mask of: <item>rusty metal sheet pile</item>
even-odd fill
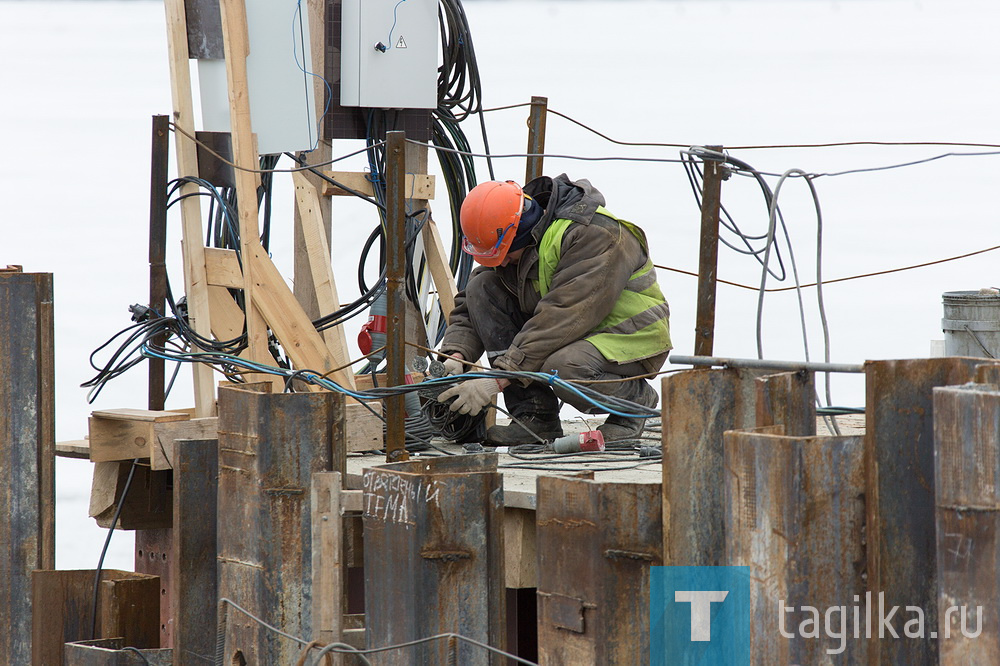
[[[403,462],[365,469],[363,483],[366,636],[368,647],[379,647],[451,632],[500,648],[505,644],[505,610],[502,476],[496,469],[496,454],[482,454]],[[444,664],[448,658],[448,642],[440,640],[401,650],[374,653],[370,657],[373,664]],[[502,664],[504,659],[461,641],[457,646],[456,664]]]
[[[756,426],[784,425],[784,434],[791,436],[816,436],[815,373],[803,370],[796,372],[791,372],[767,375],[757,379],[756,418]]]
[[[753,426],[755,415],[755,379],[762,372],[753,370],[722,369],[686,371],[667,376],[662,380],[663,428],[663,553],[665,563],[672,566],[715,566],[724,564],[725,547],[723,494],[723,434],[726,430]]]
[[[649,567],[663,565],[660,484],[603,483],[581,478],[542,476],[537,479],[538,599],[538,647],[540,664],[648,664],[649,650]]]
[[[309,489],[313,472],[330,471],[333,459],[335,425],[343,419],[343,397],[333,393],[272,394],[245,388],[223,387],[219,393],[219,450],[218,537],[219,597],[230,599],[281,630],[299,637],[311,635],[311,521]],[[225,656],[227,664],[238,652],[251,664],[295,664],[301,646],[230,610],[227,625]]]
[[[951,358],[874,361],[866,362],[866,423],[865,452],[867,520],[869,539],[869,586],[873,593],[884,592],[886,606],[923,608],[927,628],[937,625],[937,565],[936,561],[933,400],[933,387],[961,385],[972,380],[982,359]],[[923,638],[878,640],[872,649],[883,663],[937,664],[938,642],[930,637],[928,629]],[[892,621],[895,632],[902,637],[908,615],[897,613]]]
[[[827,663],[864,663],[868,642],[827,636],[821,639],[802,637],[796,630],[810,615],[807,605],[825,615],[827,609],[841,607],[852,609],[865,601],[864,497],[863,448],[862,437],[790,437],[752,432],[730,431],[725,434],[726,476],[726,532],[728,565],[750,567],[753,626],[748,663]],[[779,618],[779,600],[792,610]],[[845,611],[841,620],[849,624],[853,611]]]
[[[1000,389],[995,385],[940,388],[934,390],[934,425],[937,538],[937,569],[939,580],[937,631],[940,643],[940,665],[1000,664],[1000,487]]]
[[[54,437],[53,285],[52,274],[31,274],[0,270],[0,513],[4,518],[0,522],[0,623],[5,628],[0,634],[0,663],[28,663],[31,658],[31,572],[36,569],[51,569],[55,567]]]

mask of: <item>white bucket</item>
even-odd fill
[[[1000,357],[1000,294],[990,292],[984,293],[977,291],[957,291],[943,293],[944,315],[942,326],[945,336],[945,356],[983,357],[994,358]]]

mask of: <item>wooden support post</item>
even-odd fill
[[[169,152],[169,116],[153,115],[151,152],[149,242],[150,288],[149,307],[161,315],[165,313],[167,277],[166,272],[167,191]],[[160,358],[149,358],[148,405],[149,410],[163,410],[165,402],[165,361]],[[152,339],[152,344],[162,347],[165,343],[166,334],[159,334]]]
[[[719,228],[719,216],[721,204],[721,182],[725,179],[723,161],[705,159],[704,166],[701,216],[701,237],[699,259],[699,274],[694,354],[698,356],[709,356],[713,355],[718,256]],[[722,146],[707,146],[709,150],[722,153]]]
[[[297,637],[312,635],[312,606],[303,600],[311,598],[312,527],[309,490],[313,473],[332,470],[343,471],[343,395],[330,392],[273,394],[236,386],[219,388],[219,452],[218,533],[219,598],[226,598]],[[297,660],[301,645],[288,641],[274,641],[271,631],[234,613],[230,607],[225,636],[225,664],[242,655],[248,664],[292,664]],[[254,388],[267,389],[271,385],[263,383]]]
[[[815,379],[815,372],[804,371],[774,374],[761,377],[756,380],[756,424],[758,426],[784,425],[784,434],[790,436],[811,436],[816,434]]]
[[[218,603],[217,584],[217,512],[219,447],[217,439],[178,440],[174,446],[173,537],[171,557],[174,567],[169,596],[172,602],[174,666],[196,666],[215,660],[217,615],[214,611]]]
[[[52,274],[33,274],[0,269],[0,434],[0,536],[0,658],[0,664],[25,664],[30,662],[32,650],[32,624],[31,571],[38,569],[53,569],[55,562],[55,481],[53,297]]]
[[[250,51],[244,0],[223,0],[220,3],[230,104],[230,114],[234,169],[238,207],[238,219],[244,279],[243,285],[249,356],[251,360],[269,365],[274,363],[268,350],[267,325],[258,307],[256,290],[262,278],[257,276],[257,256],[263,254],[259,238],[257,194],[259,161],[252,133],[246,59]]]
[[[406,147],[404,131],[390,131],[386,135],[387,208],[386,212],[387,284],[386,298],[387,314],[386,352],[388,381],[391,386],[402,386],[405,381],[405,249],[405,193],[404,188]],[[407,461],[408,455],[405,449],[405,407],[403,394],[385,398],[386,425],[386,462]]]
[[[937,569],[935,535],[934,431],[933,418],[933,387],[958,385],[970,382],[981,359],[948,357],[932,359],[866,361],[866,425],[865,448],[869,586],[873,594],[884,593],[885,608],[912,606],[924,610],[924,627],[937,627]],[[924,631],[924,638],[893,640],[887,629],[884,640],[873,638],[872,659],[881,663],[922,665],[937,664],[939,642]],[[911,615],[897,613],[891,623],[897,635],[904,636],[904,625]]]
[[[313,474],[311,499],[312,521],[312,639],[321,643],[342,642],[346,607],[346,576],[344,514],[348,494],[357,496],[359,506],[361,491],[344,491],[342,487],[342,476],[340,472],[322,472]]]
[[[543,161],[544,157],[547,111],[547,97],[532,96],[531,101],[530,114],[528,120],[528,131],[527,156],[525,183],[543,175]]]
[[[496,454],[445,457],[378,466],[364,470],[364,538],[366,635],[369,647],[400,643],[449,631],[503,649],[505,609],[502,478],[496,468]],[[463,642],[457,646],[457,661],[447,662],[447,642],[438,641],[415,646],[409,650],[382,653],[380,664],[506,664],[506,660]]]
[[[749,645],[743,646],[746,664],[811,664],[826,663],[865,664],[868,640],[853,636],[850,610],[840,613],[838,629],[846,635],[843,640],[821,631],[822,621],[816,628],[819,638],[800,635],[799,627],[814,617],[803,606],[817,608],[830,621],[827,609],[866,607],[863,446],[862,437],[793,437],[742,431],[725,432],[725,520],[727,565],[749,567],[751,628]],[[779,601],[791,610],[782,614]]]
[[[662,381],[663,511],[664,563],[669,566],[725,566],[723,433],[727,430],[754,426],[755,409],[755,379],[761,372],[744,369],[686,371],[664,377]]]
[[[994,384],[940,388],[933,390],[934,424],[938,592],[938,621],[936,627],[940,648],[940,664],[947,666],[994,663],[1000,659],[1000,494],[1000,387]]]
[[[189,138],[195,136],[194,116],[184,0],[165,0],[168,54],[170,67],[171,89],[174,109],[175,143],[178,177],[199,176],[196,144]],[[187,298],[189,325],[197,333],[208,338],[212,336],[212,327],[206,271],[200,206],[197,186],[186,182],[179,191],[183,230],[185,294]],[[206,364],[192,364],[196,417],[206,417],[215,415],[215,394],[213,369]]]
[[[538,598],[538,655],[540,664],[649,664],[650,646],[650,567],[663,565],[662,550],[661,490],[659,484],[603,483],[585,479],[540,475],[537,480]]]

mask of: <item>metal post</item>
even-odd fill
[[[164,314],[166,294],[166,237],[168,167],[169,157],[169,117],[164,115],[153,116],[152,131],[150,190],[149,244],[150,286],[149,306],[157,313]],[[163,410],[165,402],[165,363],[163,359],[149,358],[148,396],[148,410]],[[159,334],[150,342],[160,347],[165,344],[165,334]]]
[[[840,639],[827,633],[819,637],[799,635],[797,628],[813,618],[805,606],[817,608],[829,618],[828,609],[860,607],[863,615],[866,599],[865,563],[863,437],[790,437],[756,432],[730,431],[725,433],[726,565],[749,567],[751,629],[744,663],[771,664],[866,663],[867,640],[848,631],[853,613],[848,610],[840,615],[840,628],[847,636],[842,647]],[[781,612],[780,601],[789,611]],[[864,632],[865,621],[858,622]]]
[[[210,611],[217,606],[217,559],[218,439],[177,440],[174,447],[173,533],[171,558],[175,567],[171,580],[170,598],[172,602],[174,666],[195,666],[213,661],[216,647],[216,613]]]
[[[496,471],[496,454],[441,457],[364,469],[363,486],[366,640],[369,648],[412,641],[442,633],[454,633],[503,649],[505,610],[502,476]],[[370,656],[379,665],[442,664],[447,662],[448,643],[439,641]],[[464,642],[458,646],[458,663],[471,666],[507,664],[506,659]]]
[[[404,131],[391,131],[386,133],[386,218],[387,236],[386,240],[387,256],[387,317],[388,329],[386,335],[387,380],[390,386],[402,386],[405,382],[405,224],[405,179],[406,173],[405,164],[406,148]],[[386,441],[386,462],[406,461],[409,457],[405,449],[405,407],[403,394],[384,398],[387,428]]]
[[[26,664],[32,661],[32,570],[55,568],[54,417],[53,279],[51,274],[26,274],[17,269],[0,269],[0,429],[0,588],[0,664]]]
[[[719,216],[721,204],[721,183],[724,178],[722,161],[705,159],[704,166],[701,217],[701,232],[695,342],[695,355],[710,356],[713,352],[718,258],[719,224]],[[706,146],[709,150],[722,153],[723,146]]]
[[[547,112],[547,97],[533,96],[531,100],[530,114],[528,120],[528,135],[526,172],[525,183],[543,175],[543,166]]]
[[[268,382],[247,389],[245,384],[219,389],[219,467],[218,522],[218,570],[219,598],[226,598],[293,635],[306,637],[312,634],[311,546],[312,538],[310,490],[312,474],[330,470],[339,457],[341,472],[344,443],[334,436],[344,415],[343,396],[332,392],[272,394],[251,389],[271,389]],[[273,632],[230,607],[225,636],[225,663],[232,663],[241,654],[248,664],[288,664],[296,662],[302,646],[292,641],[276,640]]]
[[[1000,527],[1000,393],[996,384],[938,388],[933,391],[934,422],[938,592],[938,622],[936,626],[940,648],[940,663],[947,666],[995,662],[1000,654],[1000,565],[1000,544],[996,538]]]
[[[885,608],[910,606],[924,609],[924,627],[937,627],[937,564],[936,560],[933,401],[933,387],[959,385],[970,382],[981,359],[948,357],[932,359],[870,361],[866,363],[866,429],[865,450],[869,585],[873,592],[884,593]],[[883,640],[875,639],[873,658],[881,663],[922,665],[937,664],[939,642],[925,631],[923,638],[893,640],[887,630]],[[904,636],[904,626],[912,614],[896,613],[891,622],[897,635]]]
[[[807,371],[800,371],[763,376],[756,380],[756,427],[779,425],[784,427],[784,435],[800,437],[816,435],[815,374]]]
[[[662,565],[662,526],[659,485],[644,483],[602,483],[591,480],[556,476],[538,476],[537,481],[538,595],[538,657],[541,664],[647,664],[650,656],[650,567]]]
[[[727,430],[755,426],[755,379],[761,371],[742,369],[720,370],[693,370],[669,375],[662,380],[663,507],[664,529],[663,562],[669,566],[718,566],[725,565],[723,433]]]

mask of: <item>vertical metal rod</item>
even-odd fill
[[[405,158],[406,152],[405,131],[391,131],[386,134],[386,172],[387,178],[386,199],[387,297],[387,320],[388,328],[386,336],[387,379],[390,386],[399,386],[405,383],[405,228]],[[386,462],[396,462],[409,459],[405,447],[405,408],[403,395],[385,398],[387,428],[386,441]]]
[[[719,215],[721,203],[721,183],[723,179],[723,163],[715,161],[705,161],[701,216],[701,238],[699,258],[699,273],[695,341],[695,355],[712,355],[714,340],[715,308],[717,277],[719,226]],[[722,152],[723,146],[707,146],[710,151]]]
[[[149,306],[159,314],[164,314],[166,293],[166,270],[165,266],[166,244],[167,187],[169,156],[169,132],[168,125],[169,117],[165,115],[154,115],[152,121],[152,133],[150,187],[149,246]],[[165,364],[163,359],[149,358],[148,392],[148,410],[163,410],[165,402]],[[165,335],[161,334],[156,336],[152,341],[154,345],[161,346],[165,343]]]
[[[532,96],[528,124],[528,136],[526,174],[525,179],[526,183],[542,175],[547,113],[547,97]]]

